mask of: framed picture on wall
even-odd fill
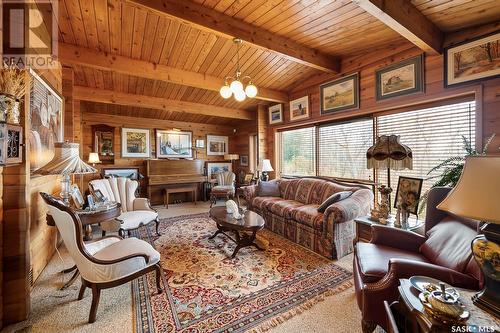
[[[418,204],[420,199],[423,181],[424,180],[420,178],[416,178],[400,176],[398,182],[397,190],[396,195],[396,199],[394,203],[394,207],[397,208],[399,204],[404,205],[407,211],[413,214],[417,215],[418,209]]]
[[[102,178],[106,178],[121,177],[129,178],[133,180],[139,180],[140,177],[139,168],[102,168],[101,170],[102,174]]]
[[[205,140],[203,139],[197,139],[195,142],[195,147],[198,148],[205,148]]]
[[[424,91],[424,54],[418,56],[383,68],[376,71],[375,77],[376,81],[376,100],[383,100],[391,98],[415,93]]]
[[[150,158],[150,129],[122,128],[121,153],[122,157],[137,158]]]
[[[269,123],[271,124],[275,124],[283,122],[283,104],[277,104],[269,107]]]
[[[249,166],[249,159],[248,155],[240,155],[240,166]]]
[[[359,77],[358,73],[350,75],[330,82],[325,83],[320,86],[320,94],[321,114],[328,114],[334,112],[359,108]]]
[[[193,158],[192,141],[192,132],[188,131],[160,130],[156,130],[156,154],[157,158]]]
[[[458,84],[493,78],[500,77],[500,31],[492,33],[445,48],[444,53],[444,69],[445,87],[453,86]]]
[[[306,96],[290,101],[290,121],[302,120],[303,119],[309,118],[310,115],[309,96]]]
[[[221,156],[227,154],[228,150],[228,136],[207,135],[207,155],[216,156]]]
[[[54,143],[64,141],[63,102],[62,97],[58,95],[54,89],[32,69],[30,67],[30,73],[32,76],[32,83],[30,93],[30,104],[29,117],[30,129],[27,134],[29,142],[29,150],[30,168],[32,172],[38,169],[52,160],[54,153]]]
[[[207,176],[209,180],[215,178],[215,174],[218,173],[223,172],[232,171],[232,163],[230,162],[208,162],[206,163],[207,167]]]

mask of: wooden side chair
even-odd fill
[[[112,177],[114,178],[96,179],[89,182],[91,192],[98,190],[107,198],[112,201],[121,203],[122,214],[115,219],[107,221],[101,222],[101,228],[103,232],[103,236],[108,232],[118,231],[119,235],[124,236],[126,232],[129,236],[131,231],[154,222],[156,223],[156,232],[159,236],[158,228],[159,224],[158,212],[152,208],[147,198],[136,198],[135,194],[138,187],[138,182],[124,177]]]
[[[160,281],[161,277],[160,254],[148,243],[134,237],[123,239],[118,236],[107,236],[119,239],[115,242],[111,242],[91,255],[83,242],[83,235],[81,222],[78,216],[60,200],[46,193],[39,192],[46,203],[70,255],[75,262],[82,279],[82,285],[77,299],[82,300],[86,288],[90,288],[92,292],[92,300],[88,323],[93,323],[95,319],[101,290],[114,287],[128,282],[151,271],[156,271],[156,285],[158,293],[162,292]]]

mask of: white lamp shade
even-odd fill
[[[232,92],[229,86],[228,85],[224,85],[220,90],[220,95],[225,99],[231,98]]]
[[[235,80],[231,82],[230,87],[231,91],[235,94],[239,91],[243,91],[243,85],[239,80]]]
[[[451,213],[455,215],[496,224],[500,224],[500,156],[479,156],[475,157],[467,157],[462,174],[456,186],[448,195],[437,207],[437,208]]]
[[[244,91],[243,90],[239,90],[234,93],[234,95],[235,99],[240,102],[244,101],[246,99],[246,95]]]
[[[227,160],[234,161],[232,160],[237,160],[239,159],[239,155],[237,154],[226,154],[225,156],[224,154],[224,159]]]
[[[89,154],[88,163],[92,164],[101,163],[98,153],[94,152],[92,152]]]
[[[256,86],[250,83],[245,89],[245,92],[248,97],[253,98],[257,96],[258,91]]]
[[[80,159],[79,152],[79,143],[60,142],[54,143],[55,150],[53,159],[41,168],[35,171],[35,174],[46,175],[62,175],[79,174],[94,173],[98,171]]]
[[[272,167],[271,163],[269,159],[263,159],[262,162],[259,167],[259,171],[264,172],[270,172],[275,170]]]

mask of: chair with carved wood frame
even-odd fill
[[[78,216],[60,200],[46,193],[39,192],[46,203],[70,255],[75,262],[82,279],[82,285],[79,292],[78,300],[82,300],[86,288],[92,289],[92,301],[89,316],[89,323],[93,323],[95,319],[101,290],[118,286],[133,280],[151,271],[156,271],[156,285],[158,293],[162,292],[160,281],[161,277],[160,254],[148,243],[134,237],[124,239],[118,236],[107,236],[120,239],[92,254],[89,253],[83,241],[83,235],[81,222]]]

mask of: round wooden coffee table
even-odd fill
[[[264,250],[255,243],[255,241],[257,232],[263,228],[265,224],[264,219],[258,214],[252,211],[245,211],[243,218],[238,220],[233,218],[232,214],[227,214],[225,206],[218,206],[210,209],[209,213],[211,218],[215,221],[218,229],[209,239],[214,239],[220,232],[237,244],[237,245],[231,257],[234,258],[239,250],[244,247],[253,246],[260,250]],[[230,231],[235,234],[235,239],[230,236],[225,232]]]

